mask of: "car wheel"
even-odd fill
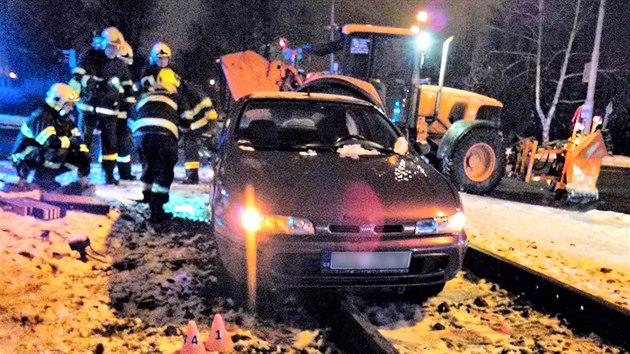
[[[458,143],[454,151],[450,157],[445,157],[442,162],[442,171],[456,186],[458,190],[469,193],[476,194],[485,194],[493,190],[498,184],[504,175],[506,159],[503,151],[503,140],[496,130],[489,129],[474,129],[466,134]]]
[[[403,294],[403,300],[408,301],[414,303],[421,304],[430,298],[436,296],[444,289],[445,283],[436,284],[427,286],[407,287]]]

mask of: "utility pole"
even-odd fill
[[[583,132],[589,133],[591,129],[594,103],[594,98],[596,83],[600,50],[601,37],[603,26],[606,0],[600,0],[600,4],[593,50],[590,69],[588,79],[589,77],[587,92],[587,96],[582,111],[581,116],[584,127]]]
[[[331,0],[331,6],[330,27],[330,40],[332,43],[335,39],[336,26],[335,21],[335,0]],[[330,52],[330,73],[334,73],[334,67],[335,61],[334,56],[334,52]]]

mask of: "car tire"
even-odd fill
[[[493,190],[498,184],[504,175],[505,171],[506,157],[503,151],[503,140],[500,134],[494,129],[488,129],[478,128],[470,131],[458,142],[451,156],[444,157],[442,164],[442,173],[447,176],[460,191],[475,194],[486,194]]]
[[[403,300],[414,303],[421,304],[430,298],[436,296],[444,289],[445,283],[432,284],[434,285],[425,286],[407,287],[403,294]]]

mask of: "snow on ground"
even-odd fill
[[[257,317],[242,309],[240,304],[227,296],[215,273],[216,248],[207,223],[202,222],[208,198],[207,185],[193,186],[174,185],[168,207],[178,217],[168,227],[156,228],[146,223],[147,208],[128,199],[141,194],[141,182],[124,182],[119,186],[97,186],[95,193],[115,207],[108,215],[97,215],[71,210],[64,219],[44,221],[0,210],[0,353],[55,353],[88,352],[123,353],[173,353],[181,347],[183,335],[189,320],[197,321],[203,341],[207,338],[214,313],[222,313],[239,352],[256,351],[298,353],[316,353],[331,352],[332,348],[326,343],[327,330],[315,327],[315,321],[308,317],[302,307],[288,300],[278,305],[273,320]],[[75,235],[89,235],[93,249],[89,251],[92,256],[85,264],[78,259],[77,253],[69,249],[68,241]]]
[[[431,353],[542,353],[546,352],[561,353],[620,353],[622,349],[603,344],[596,335],[580,336],[574,334],[561,320],[533,310],[527,303],[521,301],[494,285],[483,280],[469,279],[461,271],[456,278],[449,282],[439,295],[430,299],[421,306],[402,303],[385,305],[376,305],[360,300],[355,300],[373,323],[379,326],[379,330],[396,348],[402,354]]]
[[[471,244],[538,271],[558,280],[623,307],[630,309],[630,215],[607,211],[592,210],[587,212],[570,211],[466,194],[461,194],[467,219],[466,230]]]
[[[109,215],[102,216],[72,211],[63,219],[46,222],[0,210],[0,353],[33,352],[95,352],[100,344],[107,353],[174,353],[181,345],[183,332],[188,319],[196,320],[205,341],[213,313],[222,312],[239,351],[311,353],[336,352],[326,341],[328,334],[292,299],[277,304],[273,319],[261,319],[243,310],[237,302],[227,296],[216,274],[214,242],[204,221],[208,192],[207,186],[174,186],[171,200],[166,207],[180,217],[168,228],[156,229],[146,223],[147,209],[131,200],[140,196],[141,182],[124,182],[119,186],[98,186],[95,194],[116,207]],[[595,211],[583,213],[529,205],[462,194],[467,218],[467,231],[472,244],[506,257],[626,307],[629,299],[630,216],[618,213]],[[357,298],[367,316],[402,353],[435,352],[509,353],[550,351],[565,352],[620,352],[600,343],[597,337],[576,337],[557,319],[536,312],[495,286],[484,281],[469,281],[462,272],[440,294],[422,305],[381,300],[377,305]],[[79,234],[89,235],[95,251],[103,255],[82,263],[68,246],[68,239]],[[0,163],[0,178],[11,181],[11,172],[6,163]],[[102,184],[101,172],[95,167],[92,178]],[[201,179],[208,179],[210,171],[204,168]],[[177,168],[176,177],[183,178],[183,169]],[[64,184],[70,181],[66,175],[58,180]]]

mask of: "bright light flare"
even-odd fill
[[[423,10],[423,11],[418,12],[417,16],[416,17],[419,22],[423,22],[424,23],[428,21],[428,12]]]
[[[419,27],[414,25],[414,26],[411,27],[411,29],[412,33],[417,34],[420,32],[420,28]]]
[[[210,79],[209,82],[210,85],[213,86],[217,83],[216,82],[214,79]]]
[[[12,71],[11,73],[10,71],[8,75],[10,79],[15,80],[17,79],[17,75],[16,73]]]
[[[262,222],[262,217],[260,213],[254,208],[248,208],[243,211],[241,218],[242,225],[246,231],[253,232],[257,232],[260,230]]]
[[[420,32],[417,37],[416,41],[416,45],[419,50],[424,52],[427,51],[430,46],[432,41],[431,36],[428,32]]]

